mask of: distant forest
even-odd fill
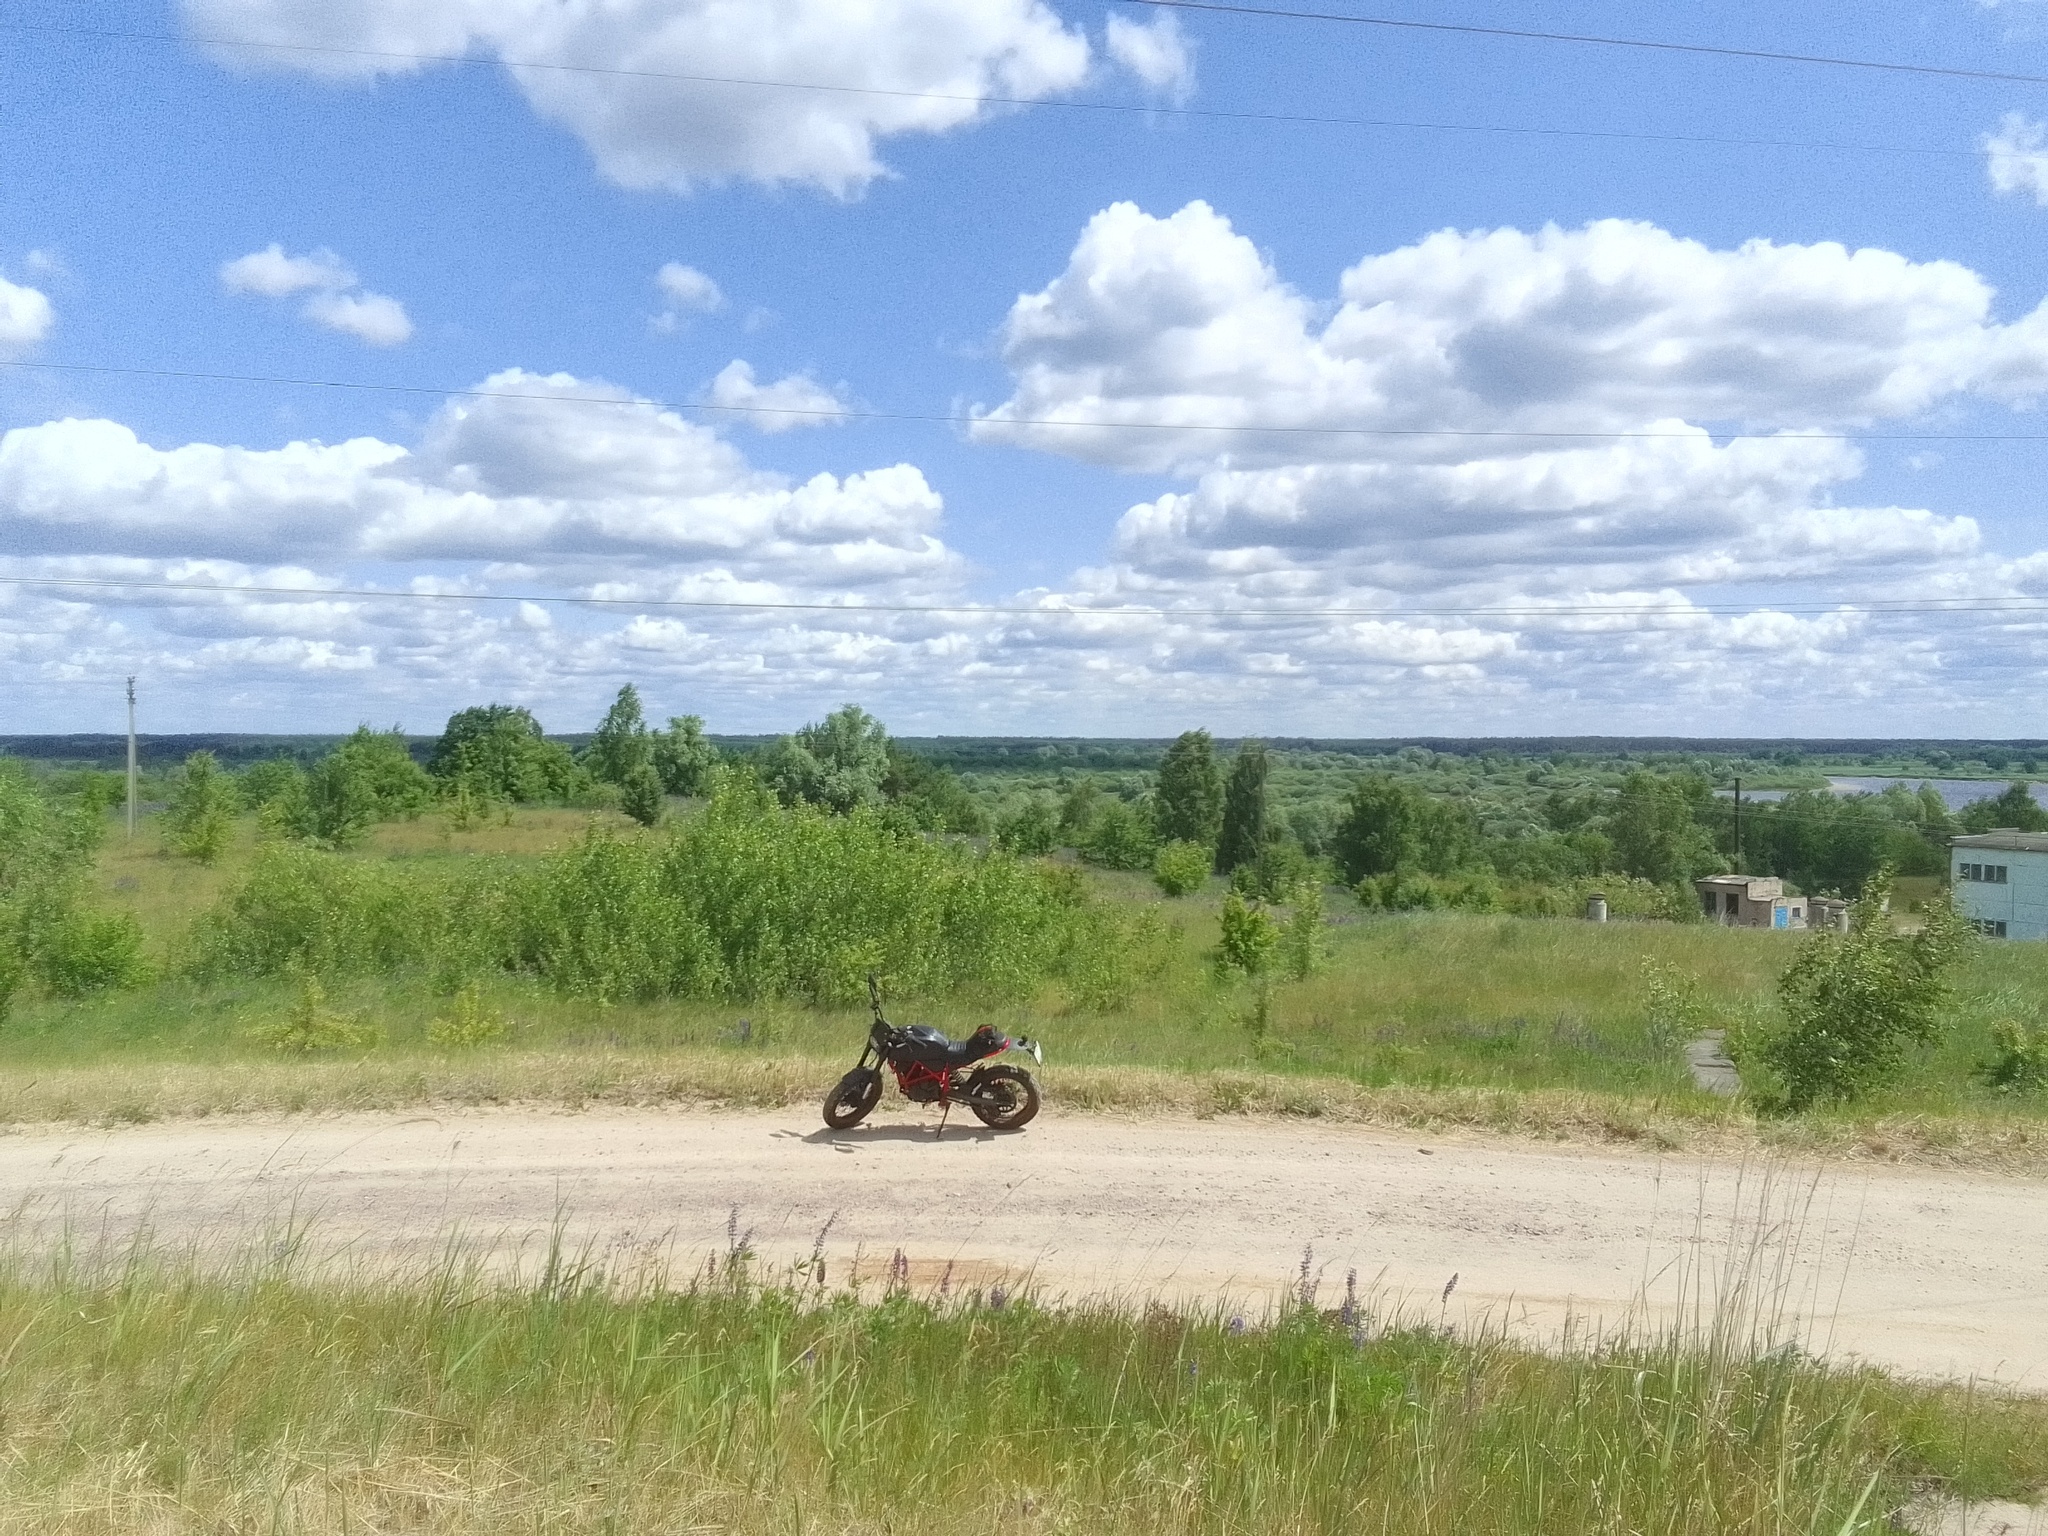
[[[1421,752],[1434,757],[1544,761],[1557,766],[1593,767],[1628,764],[1654,768],[1686,767],[1727,776],[1738,769],[1757,787],[1811,787],[1814,775],[1830,771],[1907,776],[2004,778],[2048,775],[2048,739],[1966,740],[1915,738],[1832,739],[1542,736],[1538,737],[1263,738],[1268,752],[1281,757],[1383,759]],[[897,743],[926,760],[961,773],[1056,773],[1060,771],[1148,771],[1156,769],[1172,738],[896,736]],[[139,756],[146,765],[172,766],[197,751],[211,751],[223,766],[238,767],[272,759],[317,763],[347,739],[345,734],[190,733],[138,735]],[[116,769],[125,766],[126,737],[103,734],[0,735],[0,754],[56,766]],[[743,758],[773,745],[777,736],[706,734],[722,753]],[[439,739],[438,733],[405,736],[413,757],[425,764]],[[589,746],[592,732],[567,732],[552,736],[577,752]],[[1235,751],[1241,741],[1219,736],[1217,747]]]

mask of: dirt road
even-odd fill
[[[1767,1167],[1258,1121],[1159,1122],[1050,1114],[1021,1135],[956,1126],[935,1143],[929,1120],[888,1120],[834,1136],[809,1113],[501,1111],[421,1116],[198,1122],[105,1131],[28,1132],[0,1137],[0,1197],[16,1243],[124,1237],[145,1224],[165,1243],[232,1247],[310,1221],[315,1251],[381,1260],[439,1253],[452,1231],[504,1258],[532,1264],[558,1222],[572,1243],[659,1251],[688,1264],[727,1247],[731,1212],[769,1270],[808,1254],[821,1228],[835,1284],[858,1255],[875,1275],[902,1249],[916,1282],[984,1285],[1026,1274],[1046,1292],[1230,1298],[1253,1310],[1294,1279],[1305,1248],[1329,1306],[1352,1268],[1375,1300],[1464,1324],[1487,1318],[1541,1338],[1564,1328],[1673,1316],[1683,1286],[1714,1285],[1735,1259],[1805,1328],[1808,1347],[1922,1373],[1968,1375],[2048,1391],[2048,1189],[2035,1182],[1919,1169]]]

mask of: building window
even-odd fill
[[[2008,884],[2008,866],[1970,862],[1959,864],[1958,875],[1961,880],[1968,882]]]
[[[1981,919],[1970,919],[1970,926],[1983,936],[1995,938],[2007,938],[2007,923],[2001,920]]]

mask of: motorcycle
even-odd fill
[[[1018,1065],[990,1061],[1014,1049],[1043,1064],[1043,1051],[1037,1042],[1024,1037],[1010,1038],[986,1024],[964,1040],[955,1041],[928,1025],[895,1026],[885,1018],[878,978],[868,976],[872,1021],[869,1037],[856,1066],[839,1080],[823,1101],[824,1124],[835,1130],[857,1126],[879,1103],[883,1090],[882,1067],[890,1069],[903,1096],[915,1103],[940,1103],[944,1116],[956,1102],[969,1108],[984,1124],[997,1129],[1017,1129],[1029,1123],[1040,1110],[1040,1091],[1029,1071]]]

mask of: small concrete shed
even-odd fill
[[[1804,929],[1807,925],[1807,903],[1804,897],[1786,895],[1781,878],[1727,874],[1707,877],[1694,882],[1705,917],[1722,925],[1772,929]]]

